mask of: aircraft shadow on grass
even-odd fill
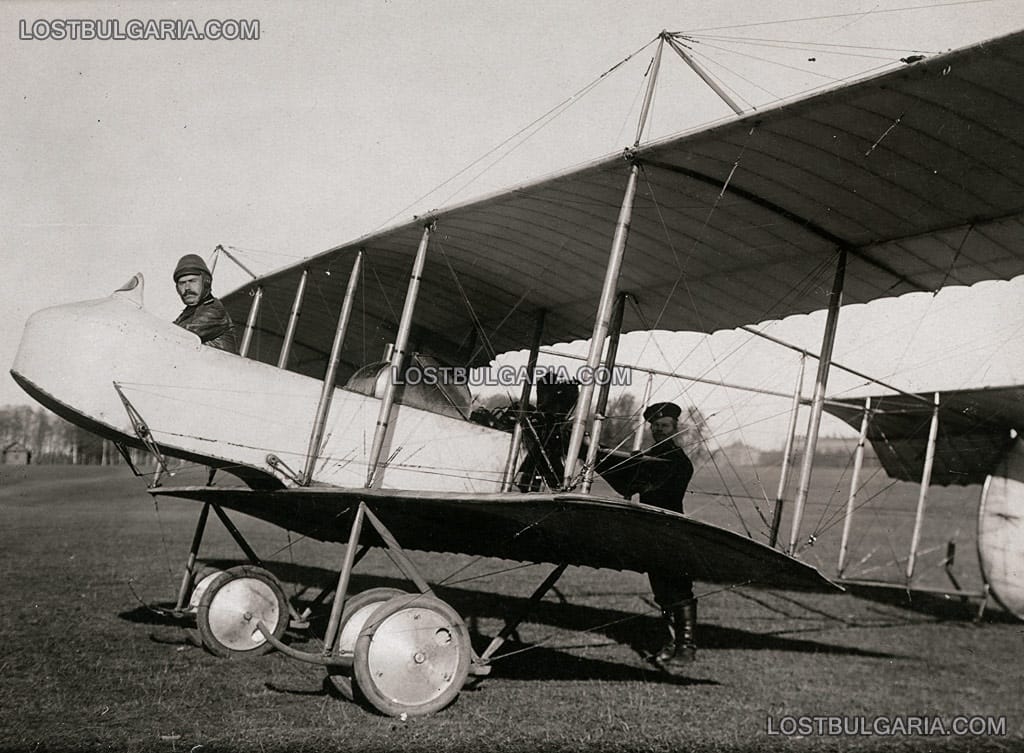
[[[482,652],[492,637],[480,633],[477,626],[480,619],[505,619],[529,608],[527,623],[603,637],[646,658],[666,638],[660,616],[572,603],[544,601],[529,606],[529,599],[468,589],[435,585],[435,593],[454,607],[466,620],[475,648]],[[638,678],[637,667],[583,656],[574,652],[589,645],[598,648],[592,641],[577,641],[571,646],[558,647],[524,643],[514,634],[499,650],[493,659],[503,677],[523,679],[592,679],[634,681]],[[700,646],[707,649],[763,650],[886,658],[899,658],[894,654],[708,624],[700,624]],[[267,567],[286,584],[298,584],[300,594],[292,601],[300,611],[319,589],[336,584],[337,574],[329,569],[286,562],[272,562]],[[400,578],[352,573],[350,594],[376,587],[389,587],[408,590],[411,586]],[[141,605],[119,616],[127,621],[156,625],[180,624],[175,618]],[[643,673],[650,680],[658,679],[679,684],[711,683],[647,669]],[[312,636],[324,634],[329,609],[315,609],[310,618]],[[240,560],[208,560],[203,564],[223,570],[246,562]]]
[[[951,596],[907,589],[896,586],[880,586],[845,583],[844,587],[849,593],[858,598],[899,608],[932,617],[939,621],[960,622],[977,622],[989,624],[1019,624],[1019,620],[999,607],[990,600],[979,620],[979,605],[977,599]]]

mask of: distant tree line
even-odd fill
[[[0,446],[5,447],[14,442],[22,444],[30,451],[33,464],[62,464],[107,465],[124,463],[123,458],[112,443],[66,421],[55,414],[41,407],[7,405],[0,407]],[[142,453],[136,453],[136,460],[143,460]]]

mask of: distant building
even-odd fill
[[[4,447],[2,454],[2,458],[0,458],[1,463],[7,465],[26,465],[31,463],[31,451],[19,442],[14,442]]]
[[[852,467],[857,446],[859,441],[857,437],[840,437],[820,436],[817,441],[815,456],[815,465],[825,467]],[[863,465],[870,467],[881,464],[869,440],[864,447]],[[794,458],[802,459],[805,443],[805,437],[796,437],[794,441]],[[781,460],[781,451],[777,455]]]
[[[740,441],[716,450],[715,457],[734,466],[779,466],[782,460],[782,448],[774,449],[761,449],[749,446]],[[818,439],[815,456],[815,464],[820,466],[843,467],[853,464],[853,458],[858,442],[857,438],[823,436]],[[805,441],[803,437],[794,437],[794,446],[790,462],[801,462]],[[880,463],[869,441],[865,446],[863,463],[867,466],[874,466]]]
[[[718,448],[713,453],[716,460],[726,463],[731,466],[758,466],[764,464],[765,451],[738,441],[729,445]]]

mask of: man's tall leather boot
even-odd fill
[[[662,613],[670,636],[668,641],[652,659],[655,663],[662,664],[674,662],[693,662],[696,658],[697,601],[695,598]]]
[[[679,612],[678,608],[674,608],[670,610],[663,609],[662,614],[669,636],[668,640],[657,653],[651,659],[654,663],[659,664],[671,661],[675,657],[677,650],[677,643],[678,629],[676,619]]]
[[[679,661],[691,662],[696,660],[697,600],[693,599],[682,604],[675,610],[676,640],[675,658]]]

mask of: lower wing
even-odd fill
[[[198,486],[150,489],[154,495],[193,499],[235,510],[307,536],[326,541],[346,541],[354,512],[362,500],[405,548],[425,551],[459,553],[516,560],[668,574],[684,573],[706,582],[831,592],[840,588],[812,567],[767,546],[730,531],[688,518],[676,513],[625,501],[571,493],[521,494],[469,494],[318,487],[272,491]],[[371,530],[365,531],[363,544],[382,544]]]

